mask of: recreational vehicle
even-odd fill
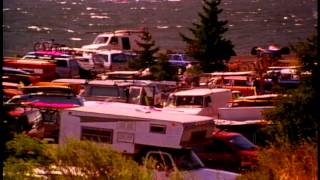
[[[92,43],[92,44],[82,46],[82,49],[89,50],[106,50],[108,49],[121,50],[135,51],[138,47],[135,41],[140,39],[139,37],[143,32],[143,30],[117,30],[113,32],[110,32],[102,33],[97,36],[96,37]]]
[[[155,175],[155,179],[169,179],[170,172],[177,169],[182,173],[185,179],[209,180],[212,179],[235,179],[239,174],[226,171],[205,168],[201,161],[191,149],[193,147],[200,144],[206,143],[209,139],[214,128],[212,117],[170,113],[164,110],[138,105],[115,102],[105,102],[89,101],[82,107],[68,109],[62,112],[60,124],[60,132],[59,143],[64,144],[69,137],[78,140],[87,140],[110,145],[113,149],[132,157],[139,162],[142,157],[147,158],[153,158],[157,160]]]

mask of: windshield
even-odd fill
[[[183,106],[190,105],[203,107],[203,96],[177,96],[176,99],[176,106]]]
[[[203,168],[204,166],[200,159],[198,157],[193,151],[189,150],[185,150],[184,152],[182,151],[178,154],[174,154],[173,157],[176,165],[179,170],[190,170],[194,169]]]
[[[238,135],[231,137],[229,140],[229,142],[233,144],[237,147],[241,149],[247,150],[250,149],[254,149],[257,147],[245,137],[240,135]]]
[[[104,37],[98,36],[98,38],[97,36],[93,42],[93,44],[106,44],[108,41],[109,37]]]

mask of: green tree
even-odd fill
[[[183,40],[183,41],[187,43],[186,52],[189,55],[200,61],[202,69],[206,72],[210,72],[218,70],[226,70],[226,63],[230,60],[231,56],[237,55],[233,49],[234,46],[231,41],[224,38],[224,33],[226,33],[228,29],[226,26],[228,22],[227,20],[223,21],[218,19],[218,15],[223,11],[217,7],[221,4],[221,0],[203,0],[203,12],[198,14],[201,20],[197,23],[193,23],[194,28],[189,28],[193,36],[194,37],[188,37],[184,34],[180,34]]]
[[[318,124],[320,117],[318,112],[320,107],[319,100],[319,90],[317,87],[317,83],[320,79],[318,75],[319,71],[319,57],[317,53],[317,37],[308,38],[306,42],[300,42],[292,46],[293,51],[294,50],[304,66],[304,69],[312,73],[308,76],[302,76],[300,87],[291,92],[288,92],[288,95],[273,109],[264,113],[265,118],[272,121],[274,125],[269,128],[270,134],[276,134],[281,140],[286,139],[293,144],[299,143],[302,139],[309,139],[316,140],[318,132]]]
[[[159,51],[159,48],[155,45],[155,41],[149,31],[145,29],[140,37],[140,41],[136,41],[137,44],[139,48],[136,52],[138,56],[134,59],[130,61],[129,62],[128,67],[133,70],[139,70],[147,68],[155,64],[155,60],[156,60],[155,54]]]

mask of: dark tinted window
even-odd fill
[[[239,136],[234,136],[229,139],[229,142],[235,145],[241,149],[252,149],[256,148],[256,146],[246,138],[243,136],[237,135]]]
[[[122,37],[122,41],[123,49],[126,50],[130,50],[131,49],[130,44],[129,38],[127,37]]]
[[[98,142],[102,142],[112,144],[113,132],[113,130],[109,129],[96,128],[88,127],[82,127],[81,134],[81,140],[86,140]]]
[[[67,61],[63,60],[58,60],[56,62],[55,60],[55,64],[58,66],[56,67],[68,67],[68,65]]]
[[[112,54],[111,57],[112,63],[124,63],[128,61],[126,60],[128,60],[126,55],[121,53],[119,54]]]

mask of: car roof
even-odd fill
[[[208,95],[212,93],[223,92],[227,92],[232,90],[220,88],[211,89],[207,88],[196,88],[194,89],[184,90],[173,93],[174,95],[179,96],[201,96]]]

